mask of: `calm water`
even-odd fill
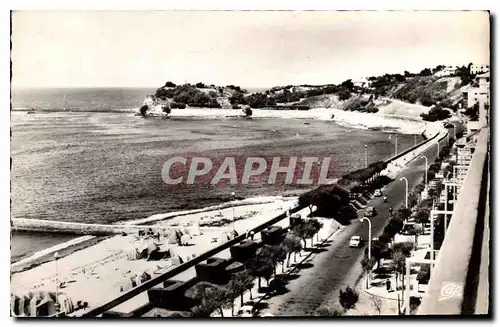
[[[108,223],[146,217],[156,213],[201,207],[226,201],[233,190],[240,197],[282,194],[289,191],[297,191],[298,187],[284,184],[270,185],[263,180],[257,180],[248,185],[166,185],[161,178],[161,168],[166,160],[176,155],[207,156],[217,161],[227,156],[245,157],[250,156],[274,157],[309,156],[332,158],[330,177],[338,177],[347,171],[364,166],[364,144],[369,145],[369,162],[387,158],[393,155],[394,145],[386,133],[345,128],[330,122],[312,121],[307,126],[300,120],[287,119],[243,120],[217,120],[145,119],[126,113],[57,112],[30,114],[14,111],[11,116],[11,148],[12,166],[11,177],[12,207],[11,214],[13,218],[47,219],[93,223]],[[66,236],[57,237],[32,234],[14,234],[12,245],[12,259],[16,260],[42,249],[67,240]],[[400,151],[414,144],[413,135],[400,135],[398,143]]]

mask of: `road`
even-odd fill
[[[334,236],[331,243],[324,248],[326,251],[317,254],[311,262],[311,267],[303,269],[299,272],[300,276],[287,285],[289,292],[282,295],[273,297],[268,300],[269,308],[265,310],[277,316],[311,316],[322,303],[337,302],[339,289],[349,285],[354,286],[362,272],[360,263],[363,256],[364,248],[358,249],[349,247],[348,243],[351,236],[358,235],[368,240],[368,223],[355,220]],[[384,192],[389,197],[386,204],[381,197],[370,200],[368,206],[374,206],[378,214],[371,219],[372,225],[372,237],[376,237],[381,234],[389,218],[389,206],[395,208],[404,203],[405,193],[405,182],[399,181],[399,177],[407,177],[409,184],[409,191],[419,183],[423,181],[423,173],[425,169],[425,160],[417,158],[407,164],[392,183],[386,186]],[[434,162],[437,155],[437,146],[433,145],[423,153],[428,157],[429,165]],[[440,142],[440,147],[446,146],[446,138]],[[453,127],[451,130],[450,135],[453,135]]]

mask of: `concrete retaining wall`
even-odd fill
[[[477,281],[480,277],[478,271],[478,260],[481,256],[480,251],[482,240],[477,238],[483,235],[482,228],[484,224],[484,215],[486,203],[486,184],[489,177],[488,166],[488,128],[481,130],[469,170],[462,187],[463,192],[459,194],[450,225],[440,251],[437,258],[437,262],[432,272],[427,291],[423,298],[422,303],[418,311],[418,315],[456,315],[473,313],[477,293]]]

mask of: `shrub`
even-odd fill
[[[148,105],[143,105],[142,107],[141,105],[140,112],[142,116],[146,116],[147,110],[149,109]]]
[[[325,306],[321,306],[316,310],[315,315],[320,317],[337,316],[342,316],[344,313],[344,311],[342,307],[335,307]]]
[[[339,97],[340,100],[344,101],[350,99],[351,95],[351,94],[348,90],[344,89],[343,89],[337,93]]]
[[[347,286],[345,290],[340,289],[339,292],[339,302],[343,309],[346,310],[354,308],[359,299],[359,296],[357,292],[349,286]]]

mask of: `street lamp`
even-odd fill
[[[424,158],[425,160],[425,185],[427,185],[428,179],[427,175],[428,171],[428,158],[424,155],[423,155],[419,158]]]
[[[369,226],[368,246],[368,264],[370,264],[371,260],[371,244],[372,242],[371,237],[372,231],[371,222],[369,218],[364,217],[359,219],[361,221],[359,222],[367,221]],[[367,278],[369,279],[370,275],[369,271],[368,274]],[[368,289],[368,285],[369,285],[368,283],[367,287]]]
[[[234,232],[235,230],[235,210],[234,203],[232,203],[232,226]],[[232,192],[231,195],[231,201],[234,202],[235,200],[235,192]]]
[[[364,145],[365,151],[365,168],[368,167],[367,160],[367,150],[368,146],[366,144]]]
[[[55,263],[56,275],[56,296],[55,294],[56,300],[56,306],[55,304],[56,310],[56,314],[58,314],[59,310],[58,292],[59,288],[58,273],[58,264],[59,254],[60,253],[56,252],[54,254]]]
[[[408,181],[406,177],[402,177],[401,176],[400,181],[404,180],[405,182],[406,187],[405,198],[405,204],[407,209],[408,207]]]

